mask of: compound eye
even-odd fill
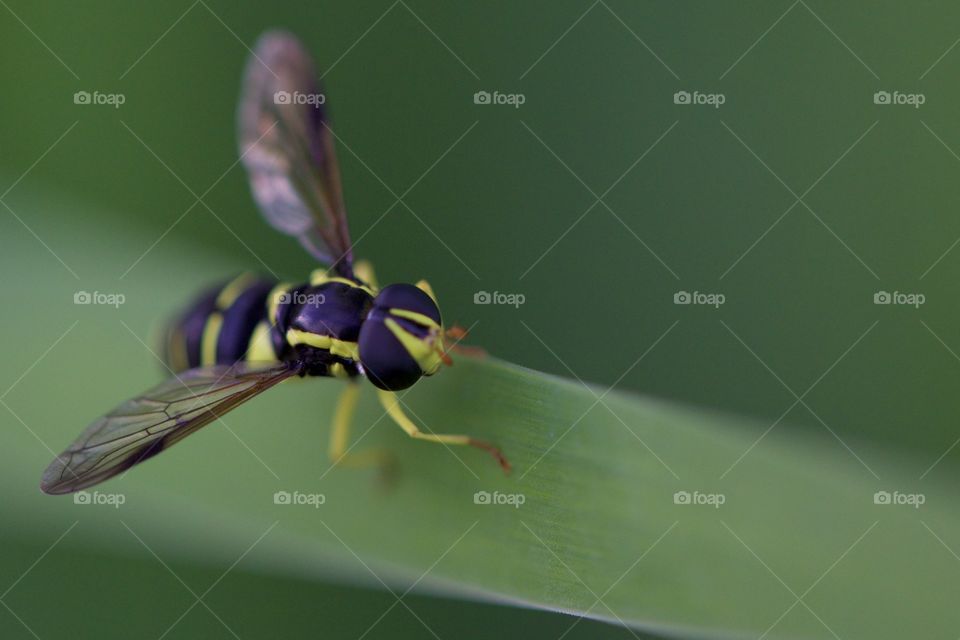
[[[377,307],[385,309],[399,309],[420,314],[429,318],[438,324],[442,324],[440,312],[432,298],[422,290],[413,285],[400,283],[388,286],[380,291],[375,301]]]
[[[363,324],[358,340],[359,358],[368,379],[378,388],[390,391],[402,390],[414,384],[423,374],[420,366],[398,339],[384,324],[386,314],[378,309],[374,309]]]

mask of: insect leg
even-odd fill
[[[461,355],[476,357],[483,357],[487,355],[485,350],[479,347],[475,347],[457,344],[459,341],[466,337],[468,331],[455,324],[444,332],[444,338],[454,341],[451,347],[444,349],[444,353],[451,351]],[[415,286],[428,294],[435,303],[438,303],[435,293],[427,280],[421,279]],[[450,361],[444,360],[448,365],[453,363]]]
[[[437,304],[437,298],[431,286],[427,280],[423,279],[418,281],[415,286],[423,291],[428,294],[433,301]]]
[[[328,450],[330,461],[335,464],[341,460],[345,455],[353,418],[360,393],[360,387],[357,383],[349,382],[341,393],[334,415]]]
[[[353,453],[349,452],[348,445],[353,419],[360,393],[360,385],[354,382],[349,382],[341,393],[334,415],[329,443],[328,454],[330,461],[333,465],[342,465],[346,467],[360,467],[374,465],[378,465],[385,469],[390,465],[390,456],[388,452],[377,450],[369,450]]]
[[[412,438],[452,445],[468,445],[484,450],[493,455],[505,472],[509,472],[511,467],[500,449],[489,443],[466,435],[456,434],[446,434],[424,433],[410,419],[402,409],[399,400],[393,392],[378,389],[378,396],[384,408],[390,417]]]
[[[356,276],[368,285],[375,291],[379,289],[379,287],[374,268],[371,262],[367,260],[360,260],[354,264],[353,269]]]

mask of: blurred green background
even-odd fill
[[[830,438],[870,478],[885,477],[884,457],[868,455],[877,448],[900,453],[917,483],[956,478],[960,373],[960,259],[958,90],[960,7],[950,2],[469,2],[106,2],[4,2],[0,10],[0,151],[5,364],[2,368],[4,456],[30,459],[35,477],[18,476],[5,492],[33,491],[48,454],[37,438],[59,448],[95,414],[157,378],[156,363],[136,340],[198,288],[240,269],[254,268],[290,279],[304,278],[314,264],[293,242],[269,229],[255,211],[237,155],[234,116],[242,66],[258,34],[271,26],[294,30],[315,55],[329,99],[357,256],[373,259],[383,282],[431,280],[447,319],[473,328],[472,341],[508,360],[542,371],[753,418],[757,438],[769,427]],[[43,620],[44,600],[58,602],[70,629],[103,636],[163,632],[145,598],[192,600],[153,559],[79,549],[51,553],[25,581],[36,597],[12,591],[10,615],[0,612],[5,637],[30,637],[14,610],[45,638],[59,632]],[[340,613],[388,607],[393,598],[373,590],[287,582],[237,571],[216,591],[222,615],[254,637],[272,632],[244,619],[244,598],[283,600],[274,613],[294,636],[328,624],[335,637],[357,637],[364,630]],[[444,637],[487,637],[482,625],[537,627],[549,639],[567,629],[556,615],[424,598],[418,606],[451,626]],[[40,528],[37,521],[4,518],[3,575],[14,581],[67,525]],[[124,293],[128,303],[118,310],[75,307],[68,300],[78,290]],[[375,631],[382,637],[421,637],[425,630],[413,618],[393,615]],[[211,619],[193,615],[169,637],[228,633]],[[124,94],[122,107],[73,104],[76,91]],[[474,104],[477,91],[524,94],[522,107]],[[473,304],[478,291],[523,294],[522,307]],[[679,291],[723,294],[722,307],[674,304]],[[921,307],[874,304],[879,291],[923,294]],[[679,91],[724,95],[722,107],[675,104]],[[924,95],[922,107],[874,103],[879,91]],[[570,637],[628,636],[622,629],[584,621]],[[220,574],[201,567],[177,567],[203,585]],[[960,531],[941,542],[960,549]],[[921,530],[918,544],[941,544]],[[110,576],[131,577],[121,590]]]

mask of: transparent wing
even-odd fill
[[[63,453],[53,460],[44,473],[41,482],[41,490],[50,494],[70,493],[99,483],[159,453],[247,400],[301,371],[296,363],[254,367],[242,364],[191,369],[122,404],[94,422]]]
[[[287,33],[274,31],[261,36],[247,64],[238,117],[240,153],[248,172],[254,197],[268,222],[283,233],[297,237],[305,248],[318,259],[350,275],[352,261],[351,246],[332,134],[325,124],[325,98],[320,89],[311,58],[296,38]]]

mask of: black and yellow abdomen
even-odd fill
[[[269,346],[268,299],[277,282],[245,274],[228,282],[205,291],[168,327],[165,349],[165,361],[175,371],[216,364],[230,364],[249,357],[251,361],[276,361],[280,359],[275,349],[262,347]],[[267,330],[267,342],[263,340],[263,331]]]
[[[361,282],[317,273],[309,284],[296,285],[245,274],[201,294],[188,309],[171,324],[166,333],[164,349],[166,364],[175,371],[219,364],[233,364],[239,361],[266,362],[295,359],[306,362],[308,375],[333,375],[351,377],[359,374],[357,343],[361,326],[372,305],[374,292]]]

